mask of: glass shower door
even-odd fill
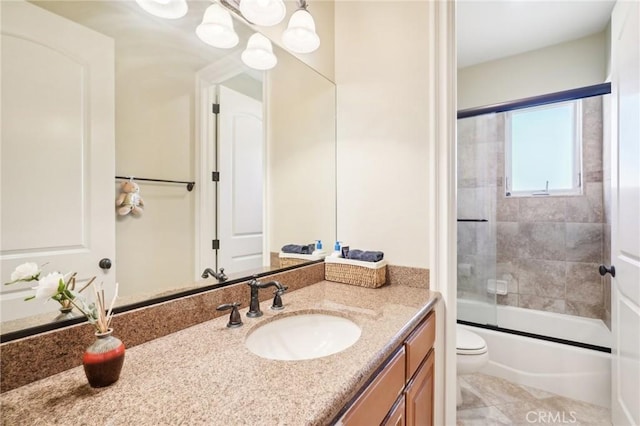
[[[457,266],[458,320],[482,324],[497,325],[497,291],[502,291],[500,282],[496,281],[496,205],[498,186],[498,156],[500,155],[501,139],[505,133],[500,130],[503,121],[501,115],[487,114],[458,120],[458,175],[457,184],[458,196],[457,213],[458,217]]]

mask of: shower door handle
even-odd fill
[[[604,277],[608,272],[612,277],[615,277],[615,268],[612,264],[610,267],[607,268],[604,264],[602,265],[600,265],[598,270],[599,270],[600,275]]]

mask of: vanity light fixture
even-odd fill
[[[188,6],[186,0],[136,0],[136,2],[142,9],[151,14],[158,17],[168,19],[177,19],[185,16],[188,10]]]
[[[231,48],[237,45],[239,41],[239,37],[234,30],[232,19],[230,13],[217,3],[214,3],[206,9],[201,24],[197,26],[196,31],[197,36],[205,43],[212,46],[220,48]]]
[[[286,12],[286,8],[283,0],[241,0],[239,6],[240,11],[245,18],[252,23],[261,26],[273,26],[279,24],[284,19]]]
[[[299,0],[299,7],[291,16],[287,29],[283,32],[282,39],[284,45],[293,52],[298,53],[310,53],[318,49],[320,42],[319,36],[317,35],[313,18],[307,9],[307,5],[306,0]]]
[[[269,39],[259,33],[254,33],[248,40],[246,49],[242,52],[241,57],[244,64],[251,68],[258,70],[267,70],[273,68],[277,63],[277,59],[273,52],[272,45]]]

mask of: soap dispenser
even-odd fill
[[[320,240],[316,240],[316,244],[315,249],[312,254],[313,255],[319,255],[323,253],[322,247],[323,249],[322,241]]]
[[[331,253],[331,257],[342,257],[341,254],[341,250],[340,241],[336,241],[334,246],[334,250],[332,254]]]

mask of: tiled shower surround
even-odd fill
[[[504,189],[505,114],[492,114],[458,120],[458,218],[471,219],[488,219],[488,222],[463,222],[458,224],[458,279],[459,297],[492,301],[494,296],[486,291],[487,279],[494,278],[507,281],[508,294],[496,296],[499,304],[587,317],[606,319],[609,309],[602,278],[598,273],[598,266],[603,262],[606,222],[603,197],[603,130],[602,97],[593,97],[582,100],[583,116],[583,195],[576,196],[506,197]]]

